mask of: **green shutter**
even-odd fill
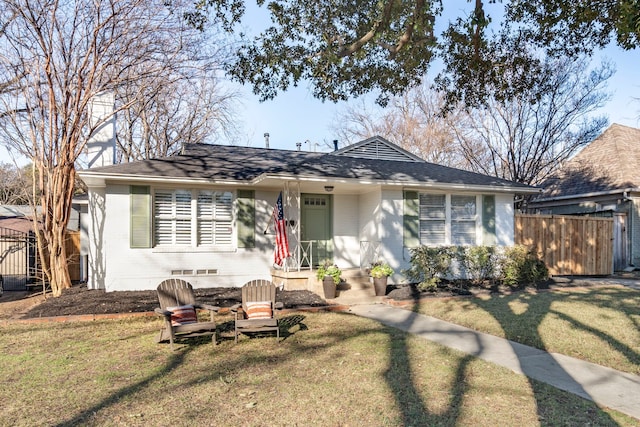
[[[237,246],[240,248],[251,248],[255,247],[255,196],[253,190],[238,190],[237,195],[237,204],[238,208],[237,219]]]
[[[404,213],[403,218],[404,240],[404,247],[418,247],[420,244],[419,221],[419,201],[418,192],[414,191],[404,191]]]
[[[151,224],[152,220],[151,209],[151,195],[149,186],[130,186],[130,248],[151,248]]]
[[[495,195],[483,195],[482,200],[482,212],[483,234],[483,245],[488,246],[492,246],[496,244],[496,231],[495,208]]]

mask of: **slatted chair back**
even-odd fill
[[[160,283],[157,288],[159,303],[162,309],[166,309],[166,307],[190,305],[195,305],[196,301],[194,295],[192,285],[181,279],[170,278],[172,279],[167,279]]]
[[[274,306],[276,299],[276,286],[271,281],[263,279],[258,279],[246,283],[242,288],[242,309],[246,314],[247,308],[247,302],[251,302],[270,301]]]
[[[192,285],[184,280],[172,278],[160,283],[157,288],[157,293],[160,307],[154,311],[165,319],[156,342],[170,341],[172,350],[174,342],[177,338],[188,338],[212,335],[212,342],[217,343],[216,326],[214,316],[220,308],[209,304],[198,303],[195,298]],[[209,311],[209,321],[199,320],[196,310]],[[182,306],[193,306],[191,308]]]

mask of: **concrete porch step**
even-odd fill
[[[385,296],[375,296],[373,288],[369,290],[357,289],[343,290],[337,291],[336,298],[326,300],[331,303],[350,305],[381,303]]]
[[[365,290],[370,288],[373,289],[373,285],[366,271],[358,269],[347,269],[342,271],[341,277],[343,281],[340,287],[346,287],[350,290]]]
[[[342,269],[341,279],[343,280],[337,289],[337,297],[328,301],[340,304],[360,304],[380,302],[383,297],[376,297],[372,281],[365,270],[357,268],[350,269]],[[308,290],[324,297],[322,282],[315,277],[316,271],[307,270],[290,272],[286,273],[281,271],[273,271],[272,272],[273,281],[278,285],[282,284],[285,290]]]
[[[340,284],[337,289],[336,298],[329,301],[332,302],[351,305],[357,304],[381,303],[385,296],[376,296],[373,284],[365,273],[364,277],[353,278]]]

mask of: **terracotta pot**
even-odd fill
[[[334,299],[336,296],[336,285],[332,277],[330,276],[325,276],[323,280],[323,287],[324,295],[325,299]]]
[[[382,277],[377,278],[375,277],[373,278],[375,294],[377,296],[382,296],[386,295],[387,283],[388,279],[387,275]]]

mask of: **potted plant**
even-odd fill
[[[386,292],[388,277],[392,275],[394,271],[387,263],[381,262],[377,262],[372,265],[369,274],[373,278],[375,294],[377,296],[384,296]]]
[[[329,260],[325,260],[319,266],[317,272],[317,278],[323,282],[323,286],[324,294],[326,299],[331,299],[335,298],[336,294],[336,286],[340,283],[341,279],[341,270],[334,264]]]

